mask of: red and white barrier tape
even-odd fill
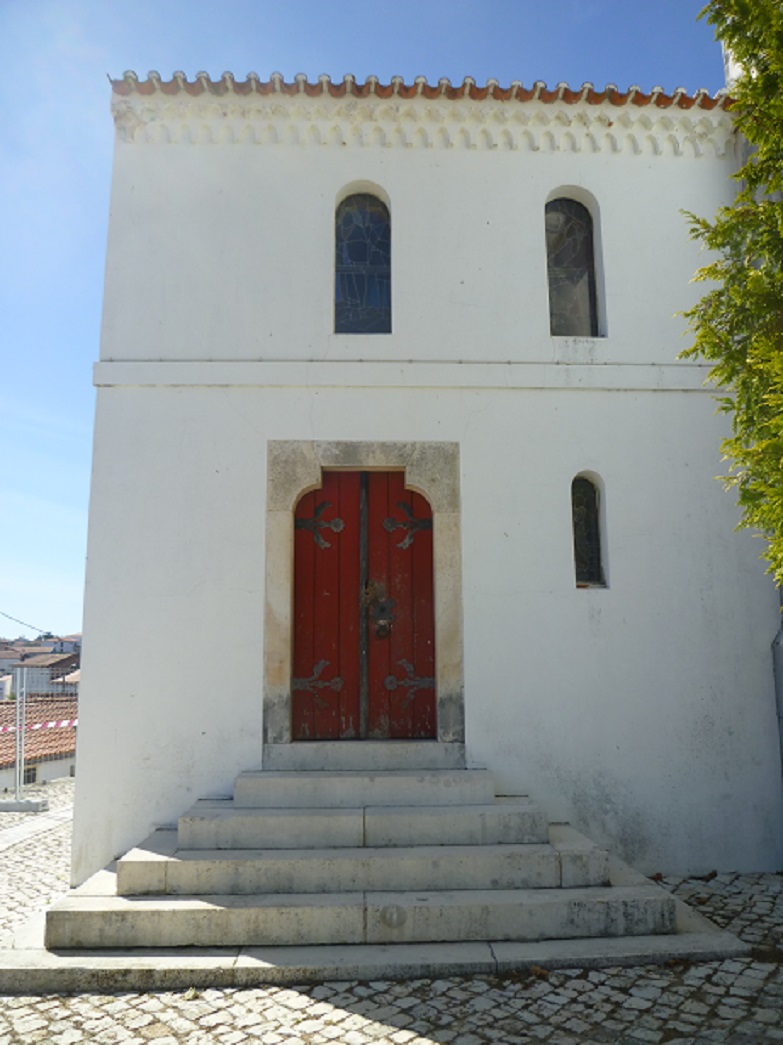
[[[36,730],[52,728],[59,728],[76,727],[78,724],[78,719],[67,719],[63,720],[55,720],[27,725],[25,730]],[[0,734],[10,732],[16,732],[16,725],[9,725],[7,726],[0,726]]]

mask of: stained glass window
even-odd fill
[[[604,586],[604,581],[601,554],[598,491],[593,482],[582,476],[577,476],[572,483],[571,491],[575,570],[577,586]]]
[[[550,315],[550,333],[556,336],[577,336],[598,337],[592,218],[586,207],[572,199],[560,198],[547,203],[545,213]]]
[[[336,212],[335,243],[335,333],[391,333],[391,229],[388,209],[380,199],[368,194],[357,194],[349,197],[340,204]]]

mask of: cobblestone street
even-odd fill
[[[662,883],[714,921],[754,945],[752,958],[703,963],[592,970],[549,971],[544,968],[500,978],[470,977],[406,982],[328,983],[313,986],[104,995],[93,994],[0,998],[0,1045],[73,1045],[83,1042],[171,1045],[202,1043],[284,1045],[515,1045],[526,1042],[577,1043],[625,1042],[632,1045],[783,1042],[783,875],[722,875],[709,879],[668,879]],[[5,900],[0,931],[6,932],[67,890],[70,824],[63,824],[3,847],[3,833],[41,814],[2,813],[0,817],[0,890]],[[72,800],[72,781],[60,781],[44,789],[52,809],[66,809]]]

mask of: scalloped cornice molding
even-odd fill
[[[432,87],[421,78],[408,87],[397,78],[385,87],[372,78],[360,86],[350,76],[337,86],[326,77],[311,85],[301,76],[291,85],[276,75],[265,84],[252,74],[241,84],[227,73],[215,83],[202,73],[189,83],[181,73],[165,84],[154,72],[143,83],[130,73],[112,84],[112,108],[120,140],[134,143],[290,145],[607,153],[683,156],[724,155],[732,140],[733,126],[725,91],[712,98],[706,92],[665,94],[658,87],[647,95],[632,87],[622,95],[612,84],[599,93],[588,83],[576,92],[562,84],[550,91],[539,83],[526,90],[518,83],[501,90],[493,80],[481,89],[468,79],[457,89],[444,80]]]

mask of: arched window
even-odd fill
[[[550,318],[550,333],[555,336],[573,336],[598,337],[598,327],[592,217],[586,207],[573,199],[559,198],[546,203],[545,214]]]
[[[337,208],[335,222],[335,333],[391,333],[391,230],[389,212],[384,203],[373,195],[364,193],[348,196]]]
[[[571,489],[573,538],[576,586],[603,586],[605,582],[601,556],[601,545],[599,515],[599,492],[597,486],[589,479],[584,476],[576,476],[572,482]]]

